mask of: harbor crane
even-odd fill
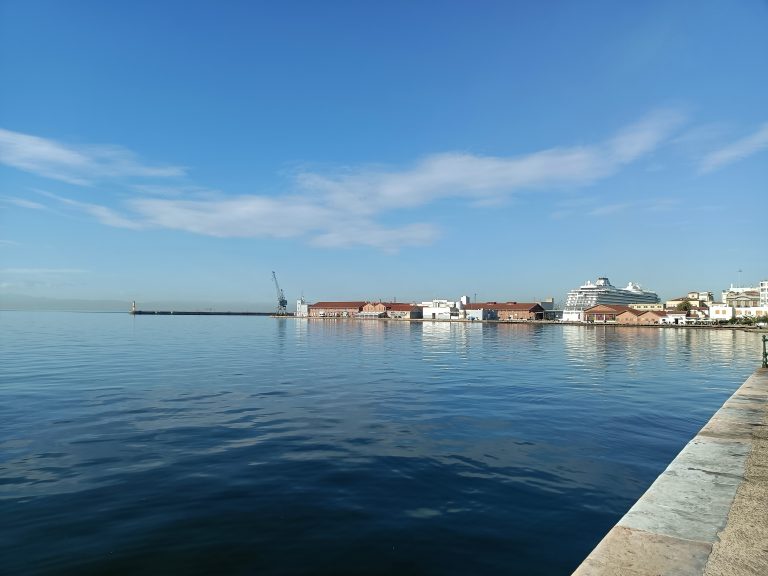
[[[278,307],[277,308],[276,315],[281,316],[287,315],[287,300],[284,295],[283,291],[280,287],[276,276],[276,272],[272,271],[272,275],[276,290]]]

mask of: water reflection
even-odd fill
[[[530,560],[520,572],[568,573],[757,364],[757,335],[733,332],[546,325],[233,318],[108,318],[95,316],[4,319],[0,380],[0,505],[18,555],[0,557],[0,572],[45,571],[43,566],[115,573],[121,565],[151,571],[140,559],[123,565],[120,554],[152,559],[162,554],[170,571],[184,572],[190,561],[189,543],[205,558],[242,543],[233,570],[285,572],[287,558],[297,558],[293,573],[306,572],[323,552],[334,559],[336,572],[360,573],[413,571],[449,573],[504,573],[524,556]],[[393,542],[403,551],[402,564],[380,567]],[[55,534],[83,534],[82,549]],[[106,559],[103,566],[78,564],[94,557]]]
[[[604,369],[613,362],[620,362],[632,368],[662,360],[668,364],[690,362],[692,367],[717,365],[726,366],[751,354],[755,354],[760,340],[758,334],[737,330],[682,328],[667,329],[634,327],[602,326],[563,326],[563,340],[569,360],[575,364],[587,363]]]

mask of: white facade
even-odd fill
[[[490,309],[484,308],[486,309],[469,309],[464,311],[465,316],[467,320],[494,320],[498,319],[496,311]]]
[[[298,299],[296,305],[296,311],[295,315],[298,317],[309,317],[308,303],[303,298]]]
[[[768,280],[764,280],[759,283],[760,306],[768,306]]]
[[[423,310],[423,318],[428,320],[433,319],[448,320],[453,317],[458,319],[459,313],[459,308],[456,303],[458,302],[439,299],[420,303]]]
[[[734,318],[734,308],[725,304],[719,303],[712,303],[709,307],[709,319],[712,321],[727,321]]]
[[[688,298],[692,300],[699,300],[703,302],[713,302],[714,300],[713,293],[709,291],[692,291],[688,293]]]
[[[687,323],[687,314],[684,312],[667,312],[665,316],[661,317],[659,321],[660,324],[674,324],[681,325]]]
[[[722,300],[724,302],[732,298],[736,295],[741,294],[748,292],[756,292],[760,289],[756,287],[737,287],[731,284],[730,288],[721,292]]]
[[[583,319],[583,310],[567,310],[567,309],[563,311],[562,322],[581,322]]]
[[[768,316],[768,306],[738,307],[734,307],[723,304],[712,304],[709,308],[709,319],[715,321],[726,321],[735,318],[755,318]]]
[[[697,308],[691,309],[688,313],[689,319],[698,320],[707,320],[709,313],[708,307],[703,307],[701,308]]]
[[[738,318],[750,317],[753,318],[759,317],[768,316],[768,306],[759,306],[755,307],[738,307],[734,308],[735,317]]]
[[[665,305],[657,302],[658,303],[632,303],[627,306],[631,308],[640,311],[650,311],[648,310],[660,311],[665,309]]]

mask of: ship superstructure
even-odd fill
[[[631,282],[624,288],[618,288],[612,285],[607,277],[599,277],[595,283],[588,281],[578,288],[570,291],[567,295],[563,313],[563,321],[583,321],[583,310],[599,304],[615,304],[626,305],[638,303],[656,303],[660,301],[658,295],[654,292],[645,290],[638,284]]]

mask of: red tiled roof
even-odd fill
[[[592,311],[597,311],[597,309],[607,310],[612,311],[618,314],[619,313],[629,312],[634,313],[639,313],[641,312],[628,306],[622,305],[617,305],[599,304],[583,310],[585,314],[589,313]]]
[[[385,303],[387,309],[393,311],[411,311],[420,307],[414,304],[398,303]]]
[[[346,302],[319,302],[309,305],[309,308],[337,309],[360,308],[367,303],[363,301],[348,301]]]
[[[508,302],[504,303],[490,302],[485,303],[472,303],[465,306],[466,309],[477,310],[481,309],[498,310],[521,311],[526,311],[531,312],[535,309],[542,311],[544,310],[538,303],[528,303]]]
[[[624,314],[625,313],[629,313],[635,315],[633,316],[638,316],[642,315],[644,311],[635,309],[628,306],[626,310],[622,310],[618,315]]]
[[[667,312],[663,310],[647,310],[649,311],[645,311],[640,315],[653,314],[654,314],[661,317],[662,316],[666,316]]]

